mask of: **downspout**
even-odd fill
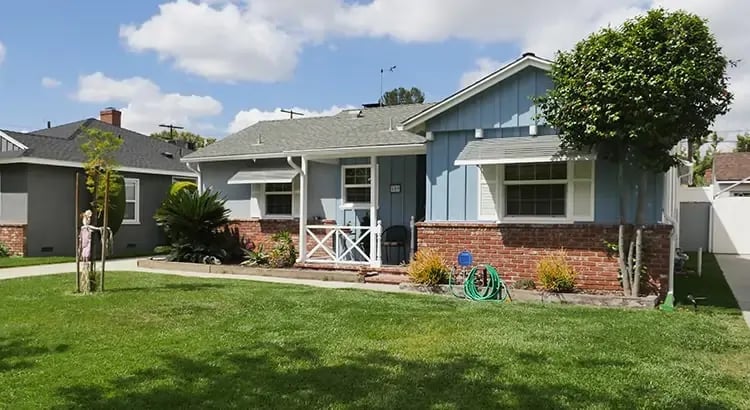
[[[186,166],[189,170],[198,175],[198,192],[201,193],[203,192],[202,177],[199,164],[197,164],[197,170],[193,168],[192,167],[190,163],[185,163]]]

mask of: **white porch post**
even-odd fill
[[[369,237],[370,243],[370,261],[372,267],[381,267],[378,236],[378,217],[377,213],[378,207],[378,194],[379,184],[378,177],[377,156],[372,155],[370,159],[371,192],[370,193],[370,233]]]
[[[307,250],[307,223],[308,217],[307,213],[308,191],[308,161],[305,156],[301,156],[300,188],[299,220],[299,254],[298,261],[303,264],[306,260]]]

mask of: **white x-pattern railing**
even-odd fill
[[[306,230],[307,235],[314,243],[313,247],[306,253],[306,262],[345,264],[366,264],[371,265],[380,263],[381,224],[379,220],[376,227],[366,226],[313,225],[307,225]],[[375,240],[373,244],[370,238],[374,234]],[[370,248],[368,253],[366,248]]]

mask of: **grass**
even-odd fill
[[[71,274],[0,281],[0,407],[115,409],[146,408],[539,408],[656,409],[750,408],[750,332],[732,308],[664,313],[657,310],[635,311],[513,303],[473,303],[442,297],[321,289],[231,280],[215,280],[125,272],[108,274],[108,293],[83,297],[70,292],[75,283]]]
[[[704,253],[702,275],[697,276],[697,253],[691,252],[686,265],[686,270],[692,273],[688,275],[675,275],[675,297],[677,303],[692,309],[692,305],[687,298],[689,294],[698,299],[699,309],[719,312],[739,314],[739,306],[729,286],[723,276],[717,260],[712,254]]]
[[[53,256],[49,257],[4,257],[0,258],[0,268],[20,267],[29,266],[52,264],[60,263],[75,262],[75,256]]]

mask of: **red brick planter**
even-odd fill
[[[456,256],[460,251],[467,250],[473,253],[475,263],[489,263],[497,267],[504,280],[512,282],[521,278],[537,279],[536,266],[543,257],[561,249],[566,251],[570,263],[579,274],[577,284],[581,289],[613,292],[622,290],[618,275],[619,269],[617,259],[608,255],[604,241],[617,242],[618,227],[611,225],[579,224],[516,224],[437,222],[422,222],[417,224],[418,248],[435,248],[451,264],[455,264]],[[661,293],[664,289],[669,266],[669,236],[672,225],[655,225],[648,227],[644,234],[645,263],[649,271],[652,287],[643,293]]]

